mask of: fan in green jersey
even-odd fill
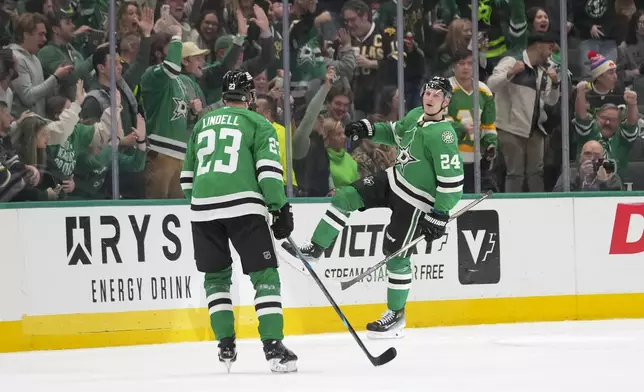
[[[464,51],[455,54],[452,67],[454,74],[450,79],[453,89],[453,95],[447,110],[448,117],[452,122],[458,136],[459,149],[464,160],[464,193],[474,193],[474,173],[475,151],[473,114],[474,98],[474,88],[472,76],[473,66],[473,60],[471,51]],[[479,82],[478,92],[479,104],[479,122],[481,134],[480,142],[482,159],[478,161],[481,168],[482,186],[484,190],[497,188],[489,176],[489,172],[497,151],[498,141],[495,123],[496,119],[496,109],[493,94],[485,83]]]
[[[395,165],[373,176],[368,176],[337,190],[327,211],[318,224],[310,242],[301,247],[302,254],[310,261],[316,261],[345,227],[351,212],[383,207],[392,209],[391,220],[385,231],[383,242],[383,254],[389,255],[413,241],[420,231],[429,243],[444,236],[449,212],[461,198],[463,185],[463,161],[458,149],[457,135],[449,121],[443,117],[451,98],[452,86],[446,78],[434,77],[424,85],[421,93],[423,106],[413,109],[401,120],[395,123],[371,123],[365,119],[347,125],[344,132],[354,141],[364,137],[378,143],[396,146],[398,153]],[[405,307],[412,279],[410,259],[413,249],[402,256],[393,258],[387,263],[388,279],[387,302],[388,309],[380,319],[366,325],[371,338],[401,337],[405,323]],[[286,243],[281,246],[294,257],[296,251]]]
[[[637,93],[628,89],[623,96],[626,106],[626,118],[621,121],[618,106],[611,103],[606,103],[599,108],[594,118],[587,112],[587,96],[591,88],[588,81],[580,81],[577,86],[577,95],[575,103],[575,118],[573,122],[576,131],[579,147],[576,156],[580,154],[584,144],[591,140],[598,141],[603,147],[605,160],[612,163],[612,169],[622,179],[627,178],[629,157],[633,146],[639,135]]]
[[[195,258],[198,270],[205,273],[205,288],[212,328],[219,343],[219,360],[229,367],[237,359],[233,310],[230,289],[232,282],[232,261],[229,240],[239,255],[243,272],[249,276],[256,292],[254,303],[259,322],[259,334],[264,346],[265,356],[274,372],[295,372],[297,356],[283,345],[283,320],[279,276],[271,231],[278,240],[289,236],[293,229],[293,216],[284,192],[283,171],[280,161],[278,138],[272,125],[262,116],[248,109],[255,101],[254,79],[248,72],[230,71],[223,78],[222,95],[225,106],[207,113],[196,125],[188,141],[181,177],[181,186],[191,203],[193,241]],[[274,216],[274,222],[270,228],[267,222],[267,210]]]

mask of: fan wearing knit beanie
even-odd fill
[[[617,80],[616,69],[616,65],[614,61],[608,59],[602,55],[595,52],[591,50],[587,54],[590,63],[591,75],[591,80],[594,81],[598,79],[601,76],[610,71],[610,76],[614,75],[615,84]]]
[[[588,51],[587,56],[590,63],[591,75],[588,88],[587,97],[587,102],[589,105],[589,114],[594,117],[596,110],[603,105],[609,103],[616,105],[616,106],[625,105],[623,87],[617,85],[617,75],[615,62],[594,51]],[[575,103],[577,93],[574,90],[572,99]]]

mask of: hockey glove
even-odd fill
[[[358,121],[352,122],[345,126],[345,135],[351,140],[355,142],[362,138],[371,138],[374,134],[374,130],[373,126],[370,121],[366,119],[363,119]]]
[[[277,240],[281,240],[286,238],[290,235],[294,228],[294,223],[293,219],[292,208],[289,203],[286,203],[280,210],[271,212],[274,218],[271,228],[273,231],[274,236]]]
[[[424,217],[419,221],[419,225],[422,233],[425,237],[426,241],[429,243],[442,237],[445,233],[446,229],[446,225],[449,219],[449,215],[433,210],[429,213],[424,215]]]

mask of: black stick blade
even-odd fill
[[[372,356],[371,361],[374,366],[380,366],[385,364],[391,361],[397,356],[397,352],[395,348],[391,347],[388,349],[378,357],[373,357]]]
[[[347,289],[353,285],[353,280],[349,280],[351,281],[346,281],[340,282],[340,286],[343,291]]]

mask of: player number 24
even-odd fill
[[[441,154],[440,156],[441,164],[441,168],[445,170],[449,170],[450,168],[459,169],[460,169],[461,163],[460,165],[459,155],[455,155]]]
[[[197,151],[198,164],[197,175],[205,174],[211,171],[211,166],[212,162],[211,155],[215,152],[216,140],[223,141],[227,139],[232,139],[232,144],[224,147],[224,152],[228,157],[228,163],[224,163],[224,161],[220,159],[214,161],[214,167],[212,171],[231,174],[236,172],[239,158],[239,150],[241,146],[242,134],[240,130],[232,128],[221,128],[218,134],[215,130],[211,129],[206,130],[200,133],[197,138],[197,143],[201,144],[205,139],[206,145]],[[271,153],[278,154],[279,148],[278,141],[271,137],[269,140],[269,149]]]

